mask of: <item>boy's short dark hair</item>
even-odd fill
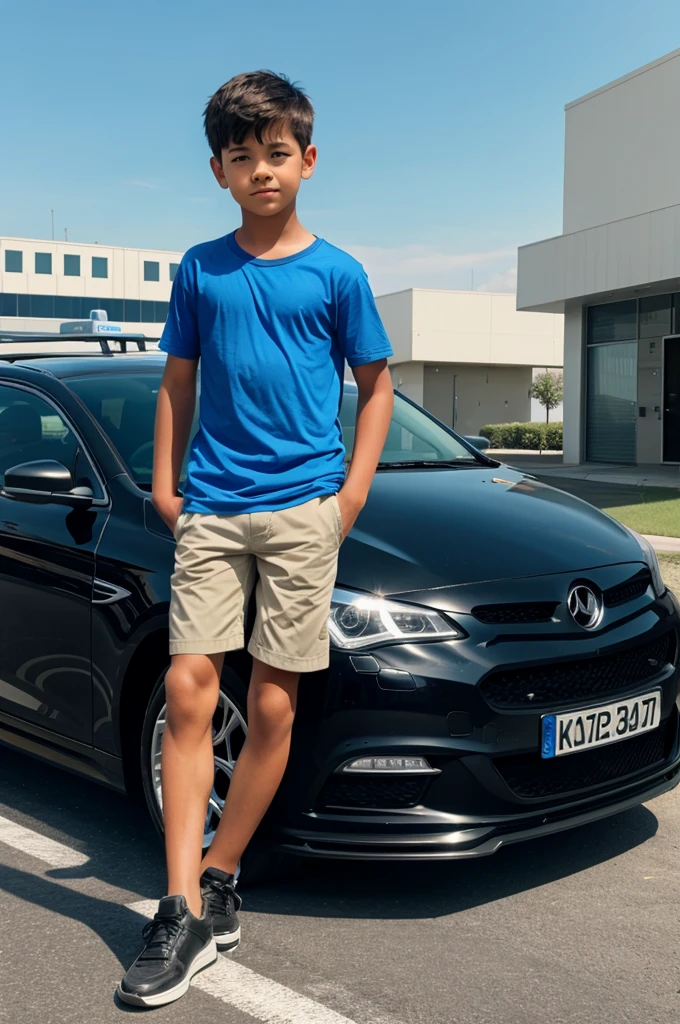
[[[204,126],[209,145],[216,159],[221,161],[221,151],[232,144],[241,145],[248,134],[252,132],[259,143],[263,142],[263,133],[275,126],[286,126],[298,143],[303,154],[311,142],[314,114],[312,104],[302,89],[291,82],[286,76],[265,70],[236,75],[213,94],[204,110]]]

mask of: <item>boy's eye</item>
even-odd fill
[[[241,155],[234,158],[233,158],[231,162],[234,163],[242,161],[247,159],[247,155]]]
[[[285,157],[289,156],[289,154],[285,152],[281,151],[277,151],[273,153],[272,154],[272,158],[281,157]]]

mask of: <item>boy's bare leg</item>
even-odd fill
[[[214,776],[212,722],[219,695],[219,683],[224,655],[187,655],[174,655],[165,680],[167,710],[162,745],[162,792],[169,895],[185,895],[190,911],[200,917],[202,907],[199,880],[205,817]]]
[[[216,867],[231,874],[235,872],[242,854],[275,795],[285,770],[289,754],[292,727],[295,713],[299,674],[270,667],[254,659],[248,698],[248,735],[237,761],[229,787],[222,817],[212,843],[200,868],[201,872],[210,867]]]

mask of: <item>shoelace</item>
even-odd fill
[[[183,915],[162,915],[156,914],[153,919],[146,924],[142,931],[143,938],[147,940],[144,953],[152,953],[160,959],[169,959],[175,938],[180,934]]]
[[[217,912],[229,911],[229,900],[233,901],[235,911],[239,910],[242,904],[242,899],[235,891],[232,885],[219,882],[215,880],[210,880],[207,884],[208,892],[206,893],[210,909]]]

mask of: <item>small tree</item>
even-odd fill
[[[530,397],[536,399],[546,410],[546,423],[549,423],[549,412],[561,404],[563,397],[563,378],[561,373],[557,374],[547,370],[535,378],[529,390]]]

